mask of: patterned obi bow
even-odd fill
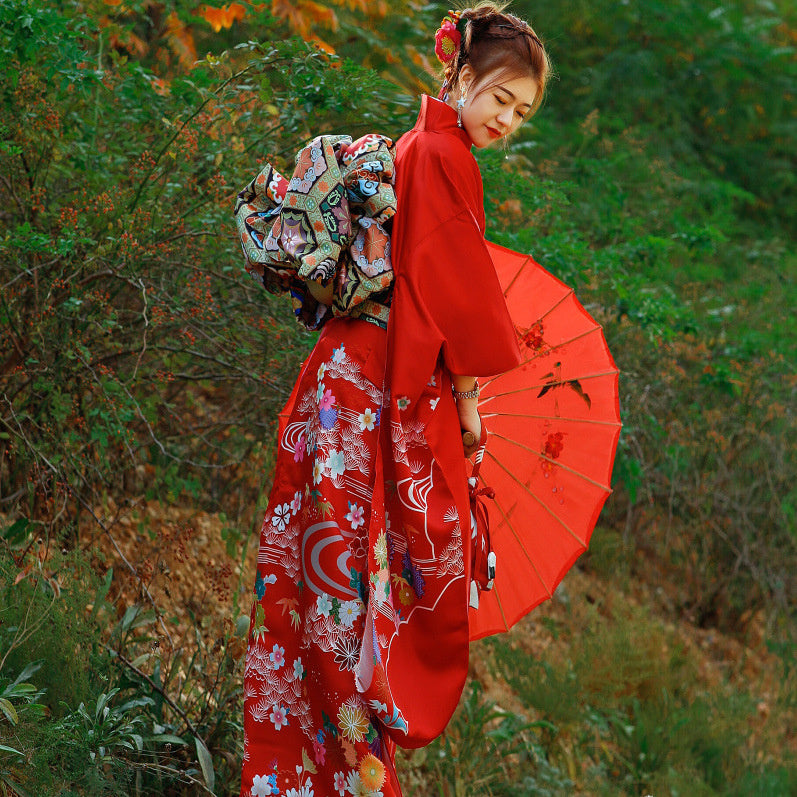
[[[385,327],[393,278],[390,255],[389,223],[395,213],[393,140],[373,133],[354,141],[348,136],[318,136],[296,155],[296,168],[290,181],[268,164],[237,196],[235,216],[248,271],[271,293],[291,292],[297,318],[310,329],[318,329],[334,315],[361,317]],[[324,286],[333,281],[333,298],[331,307],[316,301],[306,287],[309,280]]]

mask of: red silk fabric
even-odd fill
[[[418,121],[397,143],[396,166],[397,211],[392,228],[393,261],[396,279],[389,331],[389,380],[394,392],[414,398],[440,354],[449,373],[487,377],[508,370],[521,362],[516,336],[484,237],[485,223],[482,182],[467,133],[456,125],[456,111],[442,102],[424,94]]]

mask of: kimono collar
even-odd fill
[[[421,108],[413,130],[448,133],[457,136],[464,143],[466,147],[471,148],[473,143],[468,133],[457,125],[457,113],[453,108],[442,101],[425,94],[421,97]]]

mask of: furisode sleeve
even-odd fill
[[[431,373],[439,355],[450,372],[484,377],[512,369],[520,360],[517,338],[485,240],[481,179],[476,162],[460,141],[452,136],[431,133],[415,138],[403,153],[396,184],[398,209],[394,222],[393,238],[396,288],[390,322],[395,325],[392,350],[394,389],[410,396],[418,394],[418,374]]]

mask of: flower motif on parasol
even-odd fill
[[[530,257],[487,243],[518,335],[523,360],[515,369],[483,381],[479,409],[490,436],[479,467],[482,485],[495,489],[496,499],[491,505],[491,545],[498,558],[494,590],[482,593],[478,610],[471,610],[471,639],[506,631],[533,608],[550,597],[565,574],[586,547],[604,502],[610,493],[610,479],[620,428],[618,373],[600,326],[579,303],[571,289],[546,271]]]

